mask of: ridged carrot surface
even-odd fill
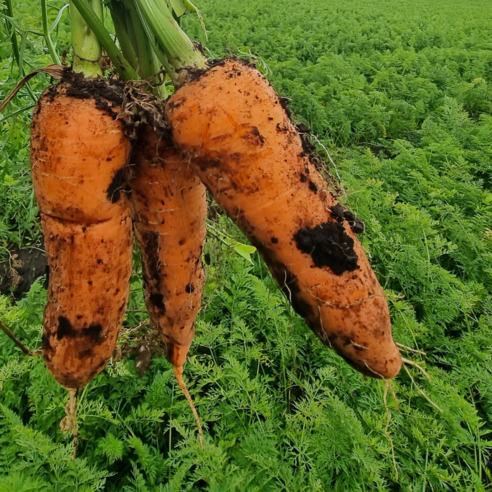
[[[176,144],[187,153],[194,170],[210,190],[218,203],[239,226],[257,248],[295,309],[324,343],[331,347],[359,371],[376,378],[390,378],[397,375],[401,367],[401,357],[392,337],[388,306],[382,289],[368,262],[357,236],[340,213],[335,200],[321,176],[304,151],[300,137],[283,108],[275,91],[257,70],[238,60],[229,60],[215,66],[177,91],[167,104],[166,113]]]
[[[135,164],[131,169],[132,205],[135,231],[142,255],[145,300],[152,322],[161,332],[166,346],[167,358],[176,367],[181,367],[184,363],[195,333],[195,318],[201,306],[204,278],[201,255],[204,247],[206,231],[206,189],[173,144],[169,133],[154,131],[149,125],[140,130],[135,151]]]
[[[127,304],[132,263],[132,237],[130,208],[126,194],[122,191],[124,168],[130,155],[130,143],[123,133],[122,124],[107,113],[119,110],[114,103],[104,97],[90,95],[90,80],[82,81],[77,89],[70,83],[62,83],[45,91],[38,101],[34,113],[31,135],[31,166],[36,198],[40,210],[49,268],[49,282],[48,301],[44,315],[43,354],[48,368],[60,384],[68,388],[80,388],[102,371],[113,352]],[[110,89],[104,89],[105,82],[99,81],[99,87],[106,96],[110,98]]]

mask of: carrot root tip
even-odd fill
[[[71,388],[67,391],[69,391],[70,398],[65,407],[65,411],[66,415],[60,422],[60,429],[64,434],[71,430],[72,433],[74,446],[72,456],[72,460],[75,460],[77,452],[78,446],[78,432],[76,416],[77,406],[77,396],[78,388]]]
[[[192,411],[197,425],[198,431],[198,438],[199,444],[201,449],[204,450],[203,437],[203,432],[201,422],[192,399],[189,393],[185,382],[183,378],[183,366],[174,366],[174,374],[179,385],[183,393],[187,400]]]
[[[389,427],[391,420],[391,415],[389,407],[387,401],[388,392],[390,390],[395,400],[396,408],[398,410],[398,404],[391,380],[387,379],[386,378],[383,399],[385,408],[386,416],[386,424],[384,432],[389,442],[391,447],[392,457],[392,461],[395,474],[395,479],[398,480],[399,474],[396,461],[394,445],[393,440],[389,431]]]

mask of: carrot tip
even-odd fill
[[[173,366],[175,377],[189,404],[194,416],[195,420],[197,424],[198,432],[198,438],[199,444],[201,449],[204,450],[203,437],[203,433],[202,429],[201,422],[190,394],[189,393],[185,382],[183,378],[183,366]]]
[[[77,452],[78,446],[78,431],[77,426],[76,413],[77,395],[78,389],[74,388],[70,388],[69,391],[70,398],[65,407],[65,411],[66,415],[60,422],[60,429],[65,435],[68,431],[72,431],[73,439],[74,446],[72,456],[72,460],[75,460]]]

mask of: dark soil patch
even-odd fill
[[[112,203],[116,203],[119,199],[121,195],[121,192],[125,185],[125,167],[117,171],[114,176],[112,181],[109,186],[107,190],[107,196],[108,200]]]
[[[330,208],[331,214],[334,217],[338,223],[342,223],[345,219],[355,233],[360,233],[364,232],[365,228],[364,222],[358,218],[353,213],[349,211],[344,209],[342,205],[338,204]]]
[[[47,275],[45,286],[47,288],[49,270],[45,253],[39,249],[35,248],[27,248],[21,249],[16,246],[8,248],[9,255],[0,259],[0,293],[3,295],[11,295],[17,300],[23,297],[23,294],[29,291],[36,279],[44,275]]]
[[[353,232],[358,233],[363,233],[365,229],[365,223],[354,215],[352,212],[346,210],[342,213],[344,218],[348,223],[353,231]]]
[[[159,236],[156,232],[149,230],[145,230],[141,232],[142,238],[140,245],[143,261],[148,266],[144,271],[144,282],[146,279],[146,274],[149,273],[155,282],[156,289],[158,290],[161,278],[159,264]],[[147,279],[148,282],[151,279]]]
[[[61,87],[65,88],[67,96],[79,99],[95,99],[96,107],[101,110],[106,111],[113,119],[117,118],[119,113],[112,110],[116,106],[122,107],[123,99],[124,80],[116,79],[90,78],[85,78],[83,74],[74,72],[68,66],[64,71],[63,77],[60,83],[52,86],[48,90],[47,95],[53,100],[59,92]]]
[[[212,60],[208,60],[206,68],[197,68],[191,69],[187,68],[186,78],[185,83],[189,83],[198,79],[205,74],[214,67],[224,65],[227,61],[232,60],[240,63],[248,67],[256,68],[256,64],[253,62],[233,56],[228,58]],[[199,43],[194,42],[194,45],[196,50],[204,54],[204,50],[203,46]],[[234,76],[241,76],[241,71],[237,70]]]
[[[155,306],[161,313],[161,314],[165,314],[166,309],[165,306],[164,299],[164,295],[160,293],[154,293],[149,296],[149,302]]]
[[[56,332],[57,339],[60,340],[67,337],[70,338],[88,338],[92,345],[99,345],[105,340],[102,334],[102,325],[94,323],[87,327],[79,329],[80,328],[74,328],[69,319],[63,316],[59,316],[58,321],[58,329]]]
[[[329,222],[319,225],[314,228],[308,228],[300,229],[294,236],[298,249],[311,256],[316,267],[320,268],[327,266],[337,275],[341,275],[346,271],[353,271],[359,268],[358,261],[358,257],[354,249],[354,240],[346,234],[342,225],[336,222]]]
[[[343,223],[344,217],[344,211],[343,207],[339,204],[336,205],[331,207],[330,206],[331,215],[335,218],[338,223]]]

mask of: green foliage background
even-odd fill
[[[3,334],[0,338],[0,491],[325,491],[477,491],[490,490],[492,431],[492,86],[492,7],[487,0],[342,0],[302,2],[298,0],[203,0],[199,2],[209,34],[206,41],[196,18],[185,18],[184,28],[216,57],[228,53],[257,57],[258,65],[282,95],[290,98],[295,116],[310,126],[320,142],[319,152],[329,152],[328,168],[342,177],[342,201],[367,223],[361,238],[388,296],[396,341],[426,354],[403,353],[426,370],[431,381],[415,366],[407,366],[393,383],[398,403],[389,394],[385,410],[383,382],[363,378],[317,340],[300,318],[295,315],[255,253],[253,266],[212,235],[206,250],[211,255],[204,304],[185,376],[205,427],[206,451],[199,449],[192,414],[173,379],[170,365],[162,358],[155,358],[144,378],[137,377],[134,360],[111,362],[105,371],[85,388],[79,400],[80,451],[76,462],[71,462],[71,437],[58,429],[68,397],[49,374],[40,358],[25,358]],[[0,119],[0,245],[41,245],[39,223],[29,175],[28,153],[29,111],[13,113],[34,103],[24,89]],[[0,296],[0,318],[33,348],[40,346],[45,291],[40,279],[21,302]],[[24,35],[23,63],[26,71],[51,63],[43,39],[32,32],[41,30],[37,1],[16,2],[16,24]],[[3,21],[0,36],[0,94],[2,99],[19,78]],[[124,333],[147,326],[137,261]],[[70,46],[67,11],[53,32],[59,53]],[[227,218],[219,217],[217,227],[238,240],[245,240]],[[53,22],[64,1],[50,0],[50,18]],[[48,82],[40,77],[31,83],[36,95]]]

